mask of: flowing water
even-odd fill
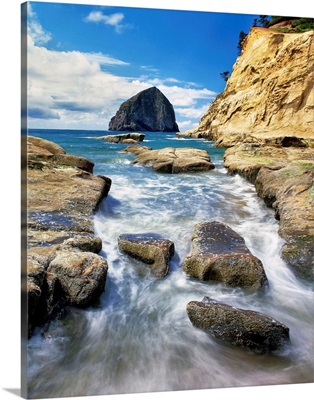
[[[169,175],[154,173],[151,168],[130,164],[135,156],[118,153],[126,145],[114,144],[94,139],[108,132],[83,131],[32,131],[28,133],[58,142],[70,154],[85,156],[95,162],[94,173],[109,176],[113,182],[109,195],[103,202],[94,219],[96,233],[103,240],[103,254],[109,265],[106,287],[98,305],[85,310],[75,309],[52,322],[44,331],[37,332],[29,341],[29,388],[31,397],[53,397],[210,388],[313,382],[313,287],[297,279],[279,255],[283,242],[277,233],[278,225],[272,213],[257,196],[253,186],[241,177],[228,175],[223,167],[223,150],[214,148],[211,143],[203,140],[176,138],[174,134],[147,133],[144,144],[155,149],[165,147],[192,147],[207,149],[217,168],[205,173]],[[181,269],[182,261],[190,249],[192,231],[196,223],[215,220],[224,222],[245,238],[246,243],[253,254],[262,260],[270,285],[265,294],[254,294],[219,284],[199,281],[186,275]],[[255,310],[270,315],[290,328],[291,345],[281,353],[269,355],[258,355],[217,341],[191,324],[186,314],[186,306],[189,301],[202,299],[205,295],[237,307]],[[175,254],[170,263],[169,275],[159,280],[151,275],[147,266],[119,252],[116,239],[121,233],[158,233],[175,243]]]

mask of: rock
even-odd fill
[[[76,306],[85,306],[90,305],[96,302],[104,289],[108,267],[105,259],[97,254],[101,251],[102,243],[100,238],[91,236],[79,236],[79,235],[62,242],[62,243],[49,246],[40,246],[29,248],[27,256],[27,289],[29,324],[29,334],[31,335],[35,326],[41,325],[54,317],[56,312],[69,305]]]
[[[32,136],[27,136],[28,158],[28,168],[31,170],[36,169],[41,170],[44,168],[56,166],[57,167],[63,166],[66,167],[75,167],[87,172],[93,173],[94,163],[84,157],[80,157],[66,154],[64,149],[60,146],[50,141]]]
[[[130,153],[136,155],[138,155],[143,152],[146,151],[152,150],[152,148],[148,146],[135,145],[133,146],[129,146],[119,152],[122,153]]]
[[[139,93],[123,103],[120,107],[115,116],[111,120],[109,124],[109,130],[116,131],[133,131],[167,132],[178,132],[179,130],[175,120],[175,113],[172,105],[159,89],[152,87]]]
[[[280,147],[276,145],[255,145],[243,144],[228,149],[225,154],[225,165],[231,173],[238,173],[254,183],[258,195],[265,201],[266,205],[274,209],[276,218],[279,219],[279,234],[286,240],[282,250],[282,256],[293,269],[298,276],[314,282],[314,256],[313,252],[314,232],[314,221],[312,217],[314,204],[313,188],[314,170],[314,160],[313,149],[308,147]]]
[[[41,138],[28,135],[27,138],[27,144],[28,148],[27,151],[28,155],[33,154],[37,155],[40,154],[44,154],[61,155],[66,154],[65,150],[62,147],[55,143],[51,141],[47,140]]]
[[[308,162],[295,161],[280,167],[273,164],[265,167],[261,168],[256,178],[255,185],[258,195],[263,198],[267,205],[274,209],[276,217],[280,220],[279,234],[285,239],[285,243],[282,249],[282,257],[293,269],[297,276],[310,281],[314,282],[314,221],[313,217],[314,203],[313,186],[314,178],[314,161]]]
[[[98,137],[96,137],[96,139],[103,140],[113,143],[131,143],[136,144],[139,142],[144,141],[145,137],[145,134],[135,133],[128,133],[126,134],[113,135],[109,135]]]
[[[38,262],[34,259],[27,259],[27,282],[28,318],[28,329],[30,333],[35,326],[39,324],[44,320],[45,312],[41,304],[42,295],[44,290],[45,274],[46,272],[44,267]]]
[[[207,171],[216,167],[211,162],[208,151],[190,148],[165,148],[158,150],[153,150],[149,148],[139,147],[133,148],[136,146],[124,149],[124,152],[129,152],[136,155],[137,157],[133,163],[138,163],[143,165],[152,166],[154,171],[164,173],[177,173],[194,172]]]
[[[79,249],[80,251],[87,252],[91,252],[97,254],[99,254],[102,249],[102,242],[100,238],[98,237],[78,236],[74,237],[64,241],[62,245],[62,248],[69,249],[69,250],[74,249]]]
[[[100,256],[90,252],[71,251],[63,250],[62,252],[58,252],[56,256],[49,265],[47,272],[53,275],[60,283],[62,289],[70,305],[79,306],[87,306],[93,304],[99,297],[103,291],[105,286],[106,278],[108,267],[106,260]]]
[[[125,139],[120,142],[123,144],[136,144],[139,142],[133,139]]]
[[[200,133],[203,137],[216,141],[218,145],[227,147],[246,142],[255,142],[264,143],[270,139],[286,137],[292,137],[298,139],[313,139],[314,109],[313,81],[314,61],[313,45],[314,31],[310,31],[302,33],[287,33],[277,32],[272,29],[253,27],[244,41],[241,54],[237,59],[224,91],[211,104],[207,112],[201,119],[199,126],[190,135],[195,136]]]
[[[80,232],[89,234],[93,232],[93,222],[91,217],[104,197],[108,194],[112,182],[109,178],[92,174],[94,164],[85,158],[67,155],[61,147],[49,141],[28,136],[28,164],[27,183],[28,229],[28,245],[37,245],[41,243],[53,243],[76,235]]]
[[[264,288],[268,282],[262,263],[257,257],[253,256],[245,244],[244,239],[229,227],[226,225],[215,221],[195,225],[192,240],[192,248],[190,253],[185,257],[182,268],[188,274],[196,278],[203,280],[210,280],[220,282],[234,287],[237,286],[252,290],[258,290]]]
[[[168,272],[170,259],[174,253],[174,244],[172,241],[162,238],[157,235],[147,234],[124,234],[119,236],[118,241],[119,249],[130,256],[143,262],[149,265],[153,274],[160,278],[165,276]]]
[[[202,302],[193,301],[187,304],[187,313],[193,325],[211,334],[216,338],[234,345],[239,346],[258,353],[267,353],[281,350],[290,342],[289,335],[289,328],[271,317],[255,311],[241,309],[222,303],[216,301],[205,296]]]
[[[140,142],[144,141],[145,137],[145,134],[141,133],[130,133],[129,135],[131,140],[132,139],[137,141]]]
[[[28,310],[29,336],[34,328],[52,319],[60,309],[69,305],[84,306],[92,304],[97,300],[104,289],[108,267],[105,259],[97,254],[101,251],[102,244],[101,240],[93,236],[93,215],[102,200],[109,192],[111,180],[103,176],[96,176],[92,174],[94,164],[86,158],[69,155],[58,145],[50,141],[27,136],[28,164],[27,174],[23,175],[27,180],[27,247],[27,270],[22,270],[28,285],[22,286],[28,303]]]

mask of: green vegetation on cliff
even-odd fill
[[[274,29],[286,33],[296,33],[301,32],[299,33],[305,32],[310,30],[314,30],[314,18],[306,18],[290,17],[272,16],[268,23],[266,27]],[[282,26],[277,26],[275,25],[282,24]]]

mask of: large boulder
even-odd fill
[[[147,234],[123,234],[118,237],[118,241],[119,249],[130,256],[143,262],[149,265],[152,273],[158,277],[164,277],[168,272],[170,259],[174,253],[174,243],[167,239],[162,238],[157,235]]]
[[[78,235],[62,242],[62,243],[49,246],[40,246],[29,248],[27,256],[27,290],[29,334],[31,335],[34,327],[42,324],[54,317],[57,311],[68,305],[81,307],[91,305],[98,301],[99,297],[104,290],[108,266],[106,261],[102,256],[98,255],[102,248],[102,243],[100,238],[91,236],[84,236]]]
[[[106,278],[108,267],[106,260],[102,257],[90,252],[73,251],[63,250],[62,252],[58,252],[55,258],[49,265],[47,272],[55,276],[58,280],[69,304],[76,306],[87,306],[93,304],[99,297],[103,291],[105,286]]]
[[[219,302],[205,296],[201,302],[195,301],[189,302],[187,306],[187,313],[193,325],[211,334],[216,338],[234,345],[238,346],[260,353],[266,353],[280,350],[289,343],[289,328],[271,317],[255,311],[236,308],[226,304]]]
[[[132,162],[135,164],[141,164],[147,166],[152,166],[154,171],[162,173],[172,173],[174,174],[179,173],[196,172],[207,171],[216,167],[211,162],[210,157],[207,151],[193,148],[166,148],[155,150],[145,147],[139,147],[133,148],[131,146],[124,149],[124,152],[130,152],[138,157]]]
[[[214,221],[197,224],[194,229],[192,240],[192,248],[190,253],[185,257],[182,268],[188,274],[196,278],[203,280],[210,280],[220,282],[234,287],[237,286],[252,290],[258,290],[265,287],[268,281],[261,261],[257,257],[253,256],[247,247],[243,238],[229,227],[222,223]]]
[[[170,132],[178,132],[179,129],[175,120],[175,113],[172,105],[159,89],[152,87],[139,93],[123,103],[120,107],[115,116],[111,120],[109,124],[109,130],[116,131],[131,131]]]

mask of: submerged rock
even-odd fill
[[[257,257],[253,256],[247,247],[243,238],[229,227],[226,225],[215,221],[198,224],[195,226],[192,238],[192,248],[190,253],[185,257],[182,268],[188,274],[196,278],[203,280],[210,280],[224,283],[231,286],[237,286],[253,290],[257,290],[265,287],[268,282],[262,263]]]
[[[175,174],[177,173],[196,172],[207,171],[216,167],[211,162],[210,157],[207,151],[193,148],[166,148],[155,150],[145,147],[132,148],[131,146],[124,149],[124,152],[129,152],[136,155],[137,157],[133,163],[136,164],[141,164],[147,166],[152,166],[154,171],[162,173],[171,173]]]
[[[175,120],[175,113],[172,105],[159,89],[153,87],[140,92],[122,104],[116,114],[111,120],[109,124],[109,130],[116,131],[132,131],[169,132],[178,132],[179,129]]]
[[[158,277],[164,277],[168,272],[170,259],[174,253],[174,243],[167,239],[161,238],[157,235],[147,234],[124,234],[119,236],[118,241],[119,249],[132,257],[141,261],[150,266],[152,273]]]
[[[266,353],[280,350],[289,343],[289,328],[271,317],[255,311],[236,308],[231,306],[214,300],[204,296],[203,302],[191,301],[187,306],[187,313],[193,325],[211,334],[216,338],[234,345],[238,346],[260,353]]]

